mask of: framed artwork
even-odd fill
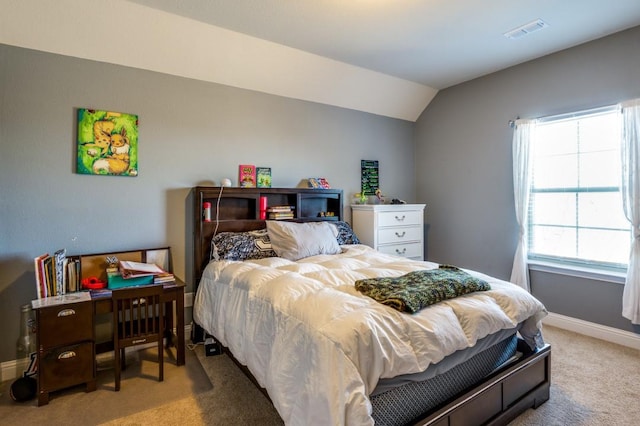
[[[79,108],[77,112],[78,129],[77,134],[77,174],[138,176],[138,115],[108,111]]]
[[[371,195],[375,195],[377,189],[379,189],[379,162],[376,160],[361,160],[361,194],[367,196]]]

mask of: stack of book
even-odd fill
[[[294,219],[294,206],[285,205],[276,206],[268,207],[267,210],[268,215],[268,219],[273,220],[279,220]]]
[[[148,280],[149,284],[152,282],[156,284],[171,282],[175,280],[175,278],[173,274],[164,270],[156,265],[151,263],[147,263],[128,261],[119,261],[119,273],[124,281],[122,284],[126,285],[126,280],[134,280],[140,283],[140,284]]]
[[[165,271],[161,268],[154,264],[148,263],[129,261],[119,261],[119,269],[121,274],[123,278],[127,279],[145,276],[151,276],[164,273]]]
[[[165,273],[159,274],[154,276],[154,284],[167,283],[176,281],[175,280],[175,278],[173,274],[168,272],[163,272]]]
[[[67,259],[65,248],[56,251],[53,256],[46,253],[33,259],[34,260],[35,278],[37,290],[37,297],[40,298],[62,295],[80,290],[79,279],[79,263],[76,259]]]

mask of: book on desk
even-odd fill
[[[155,284],[165,284],[176,280],[173,274],[164,270],[155,264],[149,263],[129,261],[120,261],[117,272],[111,272],[107,274],[108,286],[109,289],[115,289],[135,286]]]

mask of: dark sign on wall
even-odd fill
[[[361,193],[365,195],[375,195],[375,191],[379,188],[379,162],[376,160],[361,160]]]

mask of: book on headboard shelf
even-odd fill
[[[256,169],[255,165],[239,165],[239,177],[238,182],[240,187],[247,188],[256,188]]]
[[[294,215],[293,211],[288,211],[290,212],[272,212],[268,213],[268,218],[272,220],[278,220],[293,219]]]
[[[271,188],[271,167],[256,167],[256,180],[258,188]]]
[[[267,212],[273,213],[282,212],[291,212],[295,210],[295,206],[289,205],[275,205],[277,206],[272,206],[267,208]]]

